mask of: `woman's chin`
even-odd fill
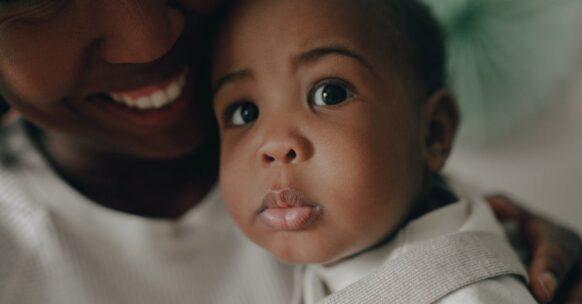
[[[201,150],[204,144],[201,138],[198,139],[193,136],[182,140],[169,140],[147,141],[129,144],[129,143],[123,148],[124,154],[135,158],[147,160],[157,160],[161,161],[178,159],[195,154]]]
[[[146,148],[137,150],[130,151],[130,155],[140,159],[156,161],[167,161],[179,159],[195,153],[196,151],[196,147],[192,147],[188,148],[184,147],[174,147],[170,148],[166,147],[163,149],[150,149]]]

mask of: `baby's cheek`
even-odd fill
[[[409,199],[411,192],[410,182],[407,176],[405,166],[396,162],[396,158],[387,157],[388,150],[378,151],[361,143],[359,150],[347,149],[342,152],[345,159],[339,158],[332,161],[337,164],[335,169],[327,172],[321,181],[326,187],[319,187],[325,200],[330,227],[329,240],[335,239],[343,254],[351,254],[363,250],[384,238],[395,229],[408,209]]]
[[[235,162],[231,161],[228,154],[224,152],[221,153],[220,171],[220,175],[219,180],[222,196],[226,203],[229,208],[236,206],[241,197],[243,187],[236,187],[237,180],[240,184],[245,181],[241,177],[240,170],[236,168]]]
[[[254,202],[256,194],[256,190],[255,179],[249,167],[249,162],[242,159],[243,153],[235,149],[229,150],[228,143],[227,146],[223,146],[223,150],[221,153],[220,176],[219,182],[222,195],[231,216],[244,232],[250,232],[250,227],[253,221],[254,208],[258,208],[258,205]]]

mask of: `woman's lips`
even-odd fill
[[[90,98],[92,105],[106,111],[124,121],[140,126],[155,126],[160,127],[166,125],[175,123],[179,117],[186,116],[186,112],[194,97],[193,94],[192,76],[184,69],[167,80],[162,82],[157,85],[151,85],[129,91],[102,94],[98,94]]]
[[[118,103],[139,110],[148,110],[161,108],[175,101],[182,93],[186,84],[187,70],[185,67],[182,71],[173,75],[168,79],[159,83],[141,87],[136,89],[117,92],[112,92],[107,95]]]
[[[272,229],[280,231],[296,231],[306,229],[318,219],[322,211],[321,206],[307,200],[301,192],[293,189],[285,189],[283,190],[269,191],[265,196],[259,212],[259,218],[263,223]]]

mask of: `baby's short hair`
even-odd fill
[[[444,35],[438,22],[426,5],[417,0],[370,0],[377,5],[384,12],[391,27],[389,42],[391,46],[391,50],[398,61],[399,67],[411,71],[409,75],[415,83],[424,94],[430,94],[446,86],[446,73],[445,69],[446,61]]]

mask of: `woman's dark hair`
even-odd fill
[[[8,112],[10,108],[8,104],[6,103],[2,97],[1,95],[0,97],[0,119]]]

